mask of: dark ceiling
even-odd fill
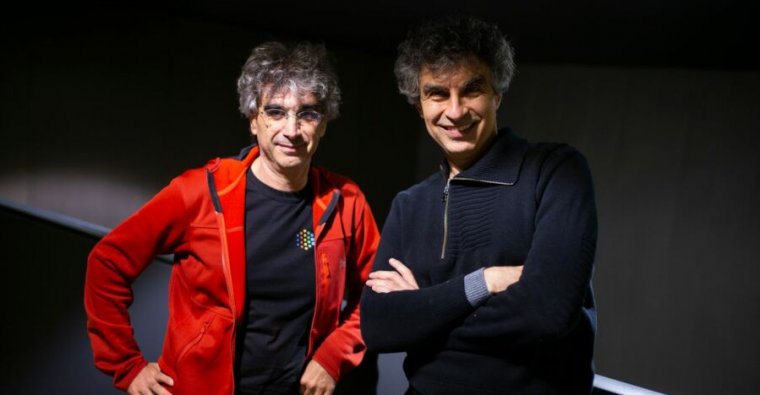
[[[675,67],[754,70],[760,69],[756,40],[760,32],[756,19],[760,16],[758,1],[714,0],[642,0],[634,2],[591,0],[582,1],[530,0],[511,1],[449,0],[351,2],[336,0],[311,1],[178,0],[171,2],[61,2],[42,7],[35,3],[21,22],[6,12],[4,18],[18,29],[51,29],[72,28],[83,23],[124,23],[142,19],[178,16],[209,19],[219,23],[239,25],[285,38],[304,38],[353,47],[367,51],[393,52],[407,30],[425,19],[458,13],[475,15],[498,23],[515,45],[519,62],[553,62],[654,67]]]

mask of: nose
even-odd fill
[[[451,95],[448,102],[444,113],[446,117],[450,119],[455,120],[462,118],[467,112],[467,108],[463,104],[461,98],[457,95]]]
[[[290,114],[285,120],[285,124],[283,129],[283,133],[286,137],[291,138],[295,137],[298,133],[299,122],[295,114]]]

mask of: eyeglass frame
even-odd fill
[[[312,127],[317,125],[324,119],[325,115],[313,108],[308,108],[297,112],[294,110],[286,110],[279,106],[273,107],[265,106],[263,109],[259,110],[259,114],[263,114],[268,120],[275,122],[282,122],[287,120],[294,115],[298,125],[302,123]],[[308,114],[311,114],[316,118],[312,119],[308,119]]]

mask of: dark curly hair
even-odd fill
[[[242,68],[241,74],[237,82],[237,88],[239,96],[239,111],[248,118],[256,109],[263,94],[274,92],[287,88],[294,92],[311,92],[323,106],[328,119],[335,119],[339,114],[340,91],[337,76],[332,65],[328,59],[327,51],[323,45],[314,44],[303,42],[291,47],[285,45],[279,42],[266,42],[254,48],[250,56]]]
[[[483,62],[491,72],[493,88],[499,94],[506,93],[515,70],[512,47],[496,25],[468,16],[452,17],[431,21],[410,32],[405,40],[398,46],[398,56],[394,69],[400,93],[406,96],[410,104],[418,104],[420,99],[419,86],[419,75],[423,67],[436,71],[445,71],[455,67],[468,57],[473,55]]]

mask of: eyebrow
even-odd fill
[[[462,91],[466,91],[474,88],[483,86],[487,83],[485,77],[479,75],[472,78],[463,84]],[[429,83],[422,86],[422,91],[424,95],[428,95],[433,93],[437,93],[443,91],[448,91],[447,87],[442,84]]]
[[[446,92],[447,90],[445,86],[441,84],[437,84],[429,83],[425,85],[424,85],[422,89],[424,95],[426,96],[430,94],[435,93]]]
[[[477,87],[481,87],[485,85],[486,83],[486,79],[482,76],[476,76],[471,79],[464,84],[463,90],[466,90],[471,89]]]
[[[321,111],[322,107],[321,105],[317,104],[306,104],[308,105],[303,105],[299,107],[296,111],[297,112],[308,111],[317,111],[317,112]],[[279,109],[283,110],[285,109],[282,105],[278,104],[274,104],[270,103],[271,104],[265,104],[263,108],[265,111],[271,109]]]
[[[323,106],[315,103],[316,104],[312,104],[302,105],[298,110],[298,112],[307,111],[314,111],[321,112],[323,108]]]
[[[283,106],[282,106],[278,104],[267,104],[263,106],[264,110],[275,109],[283,109]]]

